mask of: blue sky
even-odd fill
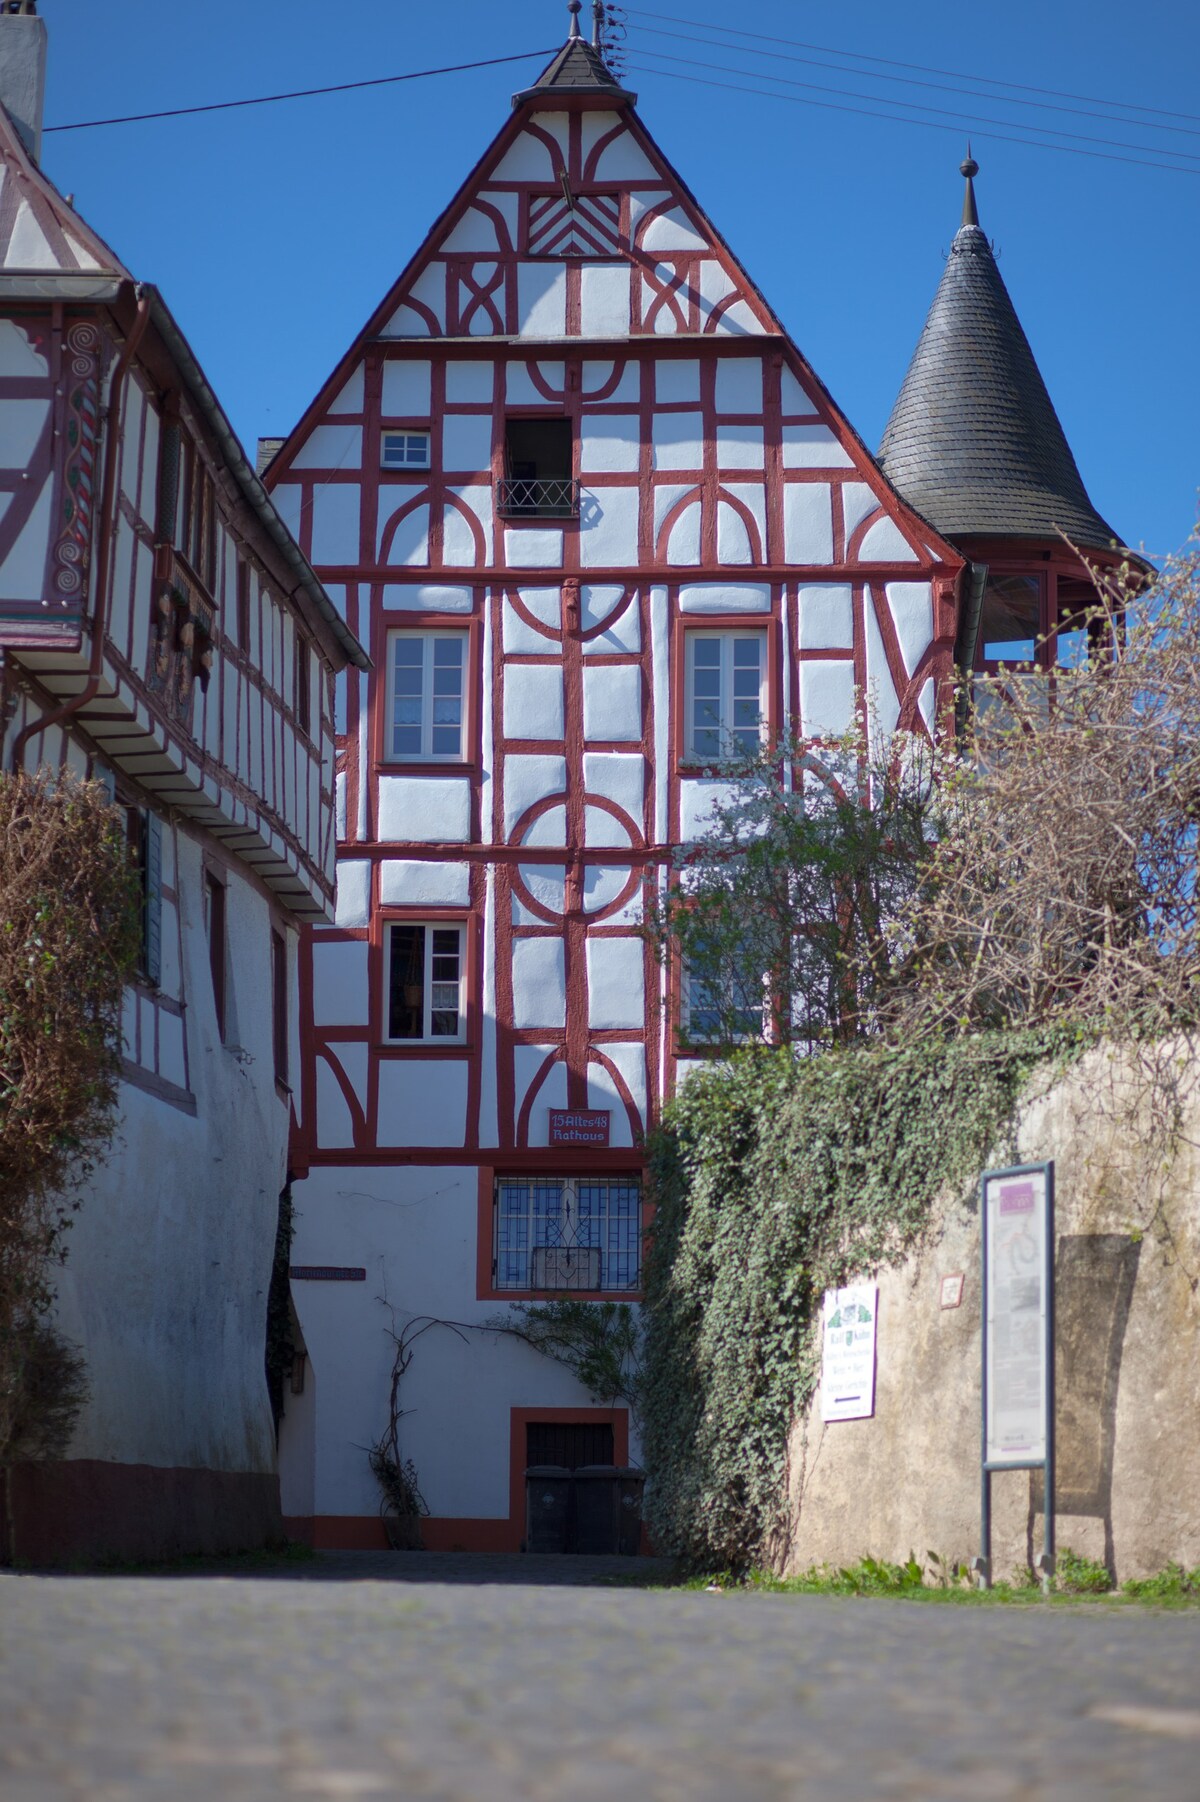
[[[980,214],[1097,508],[1131,541],[1157,554],[1179,547],[1194,524],[1200,472],[1200,357],[1197,352],[1200,173],[1200,16],[1192,0],[1148,0],[1136,9],[1107,0],[1016,0],[964,7],[961,0],[863,0],[846,10],[789,0],[652,0],[629,16],[628,57],[641,115],[869,445],[876,446],[941,272],[960,209],[962,140],[973,135]],[[351,94],[190,118],[52,135],[45,141],[44,166],[139,277],[160,285],[245,442],[288,430],[506,117],[511,91],[537,73],[539,60]],[[245,0],[238,7],[143,0],[40,0],[51,35],[47,124],[358,79],[554,46],[567,34],[563,0]],[[826,56],[795,42],[1072,93],[1079,114],[1052,113],[964,94],[956,76],[872,65],[900,83],[783,59]],[[759,71],[953,111],[945,132],[830,108],[884,109],[877,100],[811,93],[825,107],[671,80],[668,67],[706,79],[763,87]],[[1088,148],[1150,161],[1170,150],[1192,156],[1194,175],[989,139],[986,134],[1031,124],[1105,140]],[[788,42],[717,46],[708,25]],[[1105,103],[1118,99],[1186,117],[1140,119]],[[665,64],[662,52],[720,69]],[[945,83],[957,92],[906,85],[915,80]]]

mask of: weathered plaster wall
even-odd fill
[[[1192,1096],[1181,1145],[1165,1178],[1152,1148],[1146,1109],[1131,1123],[1116,1103],[1127,1096],[1106,1057],[1096,1053],[1064,1082],[1026,1107],[1018,1126],[1020,1160],[1057,1160],[1057,1544],[1108,1562],[1118,1580],[1151,1574],[1173,1559],[1200,1565],[1200,1107]],[[879,1279],[876,1406],[873,1419],[822,1425],[820,1391],[794,1429],[790,1450],[791,1570],[822,1561],[845,1563],[867,1553],[897,1560],[932,1550],[952,1560],[967,1560],[979,1550],[980,1364],[980,1236],[977,1198],[968,1205],[940,1204],[921,1249]],[[1041,1474],[1021,1472],[993,1478],[993,1555],[996,1574],[1005,1576],[1042,1550]],[[940,1278],[961,1271],[966,1279],[960,1308],[940,1308]]]
[[[275,1079],[272,1038],[271,909],[265,891],[224,860],[227,914],[226,1033],[218,1031],[203,909],[205,839],[181,828],[164,835],[164,878],[172,904],[165,914],[164,992],[183,1012],[141,1025],[139,1043],[172,1025],[180,1030],[184,1050],[172,1082],[137,1063],[121,1088],[119,1129],[109,1157],[86,1187],[58,1282],[57,1326],[85,1355],[91,1392],[63,1464],[17,1469],[12,1484],[13,1555],[32,1563],[99,1555],[146,1557],[258,1544],[281,1531],[274,1433],[264,1374],[266,1303],[287,1147],[288,1107]],[[135,1050],[126,1008],[126,1060]]]

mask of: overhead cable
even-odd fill
[[[839,56],[852,60],[878,63],[885,67],[900,68],[924,74],[938,74],[983,85],[998,86],[1049,97],[1086,101],[1093,104],[1152,114],[1156,116],[1185,120],[1200,126],[1200,116],[1153,107],[1147,105],[1006,81],[997,78],[884,58],[842,48],[776,37],[761,33],[744,32],[727,26],[703,26],[707,30],[774,44],[782,44]],[[693,19],[623,6],[631,16],[652,18],[686,27],[690,34],[698,23]]]
[[[550,48],[472,62],[332,85],[150,112],[46,126],[43,132],[64,132],[174,118],[270,104],[317,96],[343,93],[496,66],[553,54],[558,45]]]
[[[973,129],[976,123],[998,125],[1025,132],[1068,139],[1077,144],[1102,145],[1112,149],[1145,151],[1153,156],[1178,158],[1200,164],[1200,154],[1118,139],[1105,138],[975,113],[962,113],[920,102],[909,102],[869,93],[801,81],[788,77],[768,75],[761,71],[741,69],[651,50],[639,50],[640,54],[689,67],[736,75],[743,75],[756,82],[767,80],[783,86],[868,101],[875,105],[902,108],[908,111],[920,111],[955,120]]]
[[[918,79],[910,75],[893,75],[853,66],[851,61],[830,62],[814,57],[789,54],[778,47],[761,51],[746,43],[731,44],[724,40],[734,36],[747,37],[758,34],[735,33],[730,29],[703,24],[700,28],[711,34],[708,38],[693,37],[690,41],[699,47],[730,50],[770,62],[783,61],[854,76],[872,81],[959,95],[967,98],[1047,113],[1097,119],[1119,126],[1136,126],[1160,132],[1200,137],[1200,126],[1157,124],[1152,121],[1122,118],[1107,110],[1063,105],[1048,101],[1016,98],[1001,94],[979,94],[970,89],[948,83]],[[636,27],[636,31],[680,43],[680,33],[643,24]],[[854,59],[855,52],[830,52],[846,59]],[[792,42],[781,38],[772,42],[777,46]],[[961,80],[982,81],[988,79],[965,76]]]
[[[783,93],[760,86],[751,86],[714,80],[641,64],[631,60],[627,67],[636,72],[707,87],[771,98],[788,103],[830,110],[948,133],[962,140],[962,127],[880,112],[871,108],[847,105],[841,102],[817,100],[807,95]],[[1162,163],[1100,150],[1090,150],[1067,144],[1043,143],[1009,133],[973,128],[972,137],[982,140],[1008,142],[1031,148],[1124,163],[1176,173],[1200,176],[1200,169],[1177,163]]]

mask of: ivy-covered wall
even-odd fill
[[[1058,1545],[1105,1564],[1115,1581],[1148,1577],[1175,1560],[1190,1569],[1200,1561],[1200,1106],[1184,1048],[1176,1121],[1163,1120],[1164,1087],[1130,1068],[1130,1058],[1097,1047],[1057,1081],[1036,1082],[1019,1111],[1014,1148],[1021,1161],[1056,1160],[1056,1517]],[[778,1569],[852,1563],[867,1552],[893,1561],[934,1552],[954,1565],[979,1551],[980,1317],[980,1237],[977,1199],[946,1187],[908,1253],[879,1276],[874,1417],[824,1425],[818,1390],[797,1420],[789,1445],[787,1519],[775,1552]],[[993,1551],[996,1574],[1006,1578],[1031,1562],[1043,1543],[1041,1473],[1011,1472],[993,1478]],[[961,1306],[941,1308],[940,1278],[960,1271],[965,1276]],[[1164,1126],[1174,1144],[1164,1157]]]
[[[812,1325],[824,1289],[902,1259],[928,1228],[939,1193],[967,1194],[987,1160],[1009,1150],[1018,1102],[1033,1071],[1073,1057],[1079,1044],[1070,1033],[1027,1031],[921,1043],[905,1049],[867,1043],[808,1059],[760,1048],[692,1076],[649,1149],[657,1211],[647,1275],[643,1400],[648,1522],[656,1546],[704,1567],[731,1568],[785,1556],[790,1522],[785,1490],[790,1431],[811,1397],[820,1372]]]

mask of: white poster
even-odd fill
[[[862,1283],[824,1292],[823,1315],[822,1408],[824,1422],[865,1418],[874,1415],[874,1394],[877,1285]]]
[[[1048,1220],[1046,1172],[1040,1168],[990,1175],[985,1182],[986,1286],[986,1456],[988,1463],[1036,1464],[1046,1457],[1046,1365],[1048,1346],[1047,1224]]]

